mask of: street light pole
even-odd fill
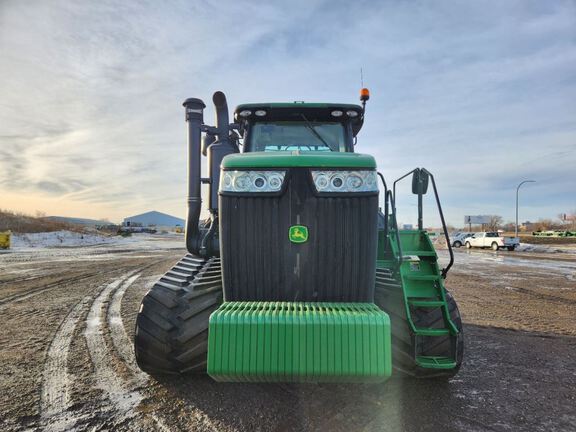
[[[522,185],[526,183],[535,182],[534,180],[525,180],[518,184],[516,191],[516,210],[515,237],[518,237],[518,204],[519,200],[518,198],[519,194],[519,190]]]

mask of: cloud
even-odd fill
[[[549,2],[529,1],[477,2],[333,2],[171,2],[160,7],[157,2],[95,2],[38,1],[33,9],[16,0],[0,4],[0,124],[0,192],[52,197],[56,207],[63,202],[85,203],[86,216],[120,218],[127,214],[155,208],[182,216],[185,202],[185,139],[181,100],[193,96],[210,101],[213,90],[226,90],[230,104],[258,101],[354,101],[359,87],[359,68],[364,68],[365,83],[373,90],[365,125],[356,150],[375,154],[380,168],[390,181],[416,166],[425,166],[435,173],[450,221],[459,224],[463,214],[500,212],[507,219],[512,218],[515,184],[528,176],[539,181],[524,196],[528,218],[549,217],[576,206],[573,168],[576,164],[576,104],[576,6],[570,1]],[[413,206],[399,206],[406,222],[415,222]],[[205,118],[211,121],[211,108]]]

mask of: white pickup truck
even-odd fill
[[[496,232],[478,232],[473,235],[465,239],[465,246],[469,249],[473,247],[486,248],[490,248],[495,251],[499,250],[501,248],[506,248],[510,251],[513,251],[520,243],[518,237],[505,237]]]

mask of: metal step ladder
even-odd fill
[[[420,346],[418,339],[424,337],[443,337],[450,336],[457,337],[459,332],[456,326],[450,317],[450,312],[446,300],[442,274],[437,263],[437,255],[431,242],[426,232],[422,230],[402,230],[398,232],[401,245],[401,249],[391,241],[391,246],[394,254],[403,254],[399,264],[399,275],[402,283],[407,320],[415,341],[416,351]],[[443,327],[433,328],[419,327],[414,323],[413,308],[441,308],[443,319]],[[456,367],[456,353],[451,357],[441,357],[428,355],[424,352],[415,352],[415,360],[419,367],[437,369],[450,369]],[[380,273],[380,277],[384,277],[384,274]],[[393,277],[390,271],[389,277]]]

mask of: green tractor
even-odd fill
[[[204,103],[198,98],[184,101],[188,131],[188,210],[186,232],[187,254],[153,286],[144,298],[136,321],[135,354],[139,367],[148,374],[206,373],[217,381],[352,382],[380,382],[391,376],[393,368],[400,374],[418,377],[451,377],[459,371],[463,356],[462,323],[455,300],[444,288],[444,280],[454,258],[449,242],[450,263],[440,270],[437,254],[422,223],[422,198],[431,184],[447,240],[448,236],[433,175],[419,167],[394,182],[393,190],[389,189],[372,156],[354,153],[356,138],[363,124],[368,90],[361,90],[362,105],[301,102],[246,104],[237,107],[231,124],[225,94],[215,92],[216,127],[203,124]],[[411,176],[413,193],[418,196],[418,230],[399,230],[396,221],[396,182]],[[209,217],[200,221],[202,184],[208,185],[207,206]],[[201,177],[201,154],[208,157],[208,177]]]

